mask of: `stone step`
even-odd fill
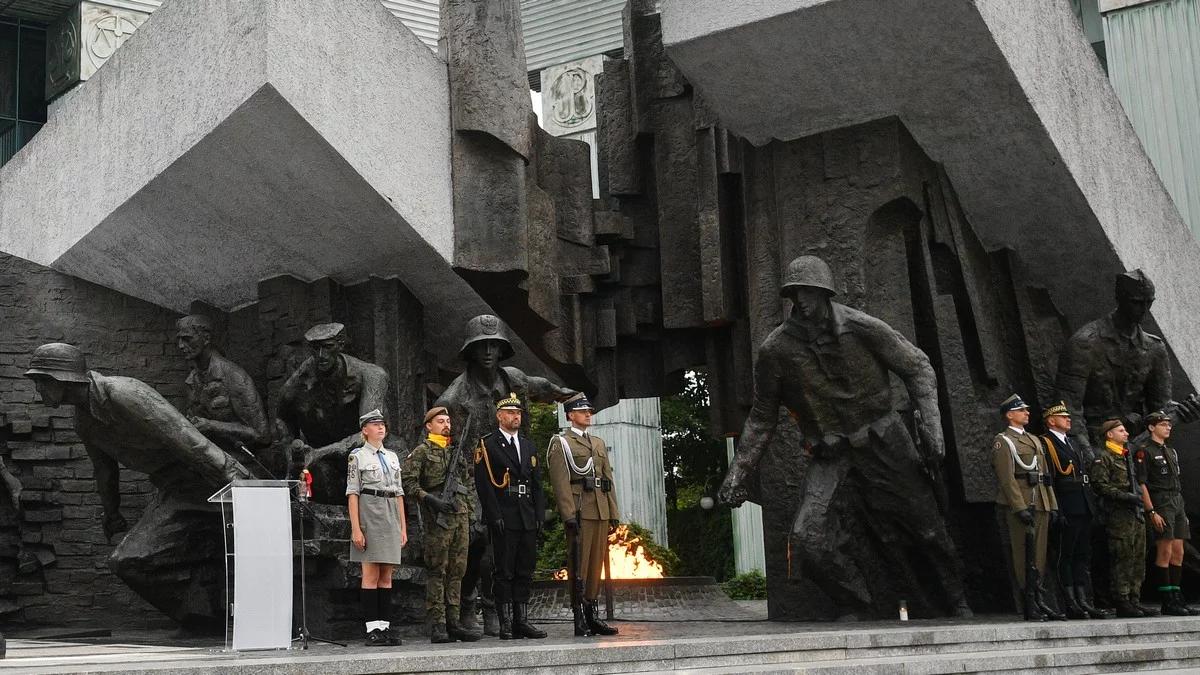
[[[1018,675],[1052,672],[1057,674],[1128,673],[1152,671],[1174,673],[1196,673],[1200,668],[1200,640],[1153,642],[1120,646],[1089,646],[1062,648],[1034,648],[925,655],[906,655],[838,660],[796,661],[781,663],[730,665],[715,667],[675,668],[661,671],[628,671],[651,675],[667,673],[679,673],[697,675],[716,675],[726,673],[821,675],[936,675],[973,672]]]

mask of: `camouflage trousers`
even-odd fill
[[[1110,584],[1114,598],[1138,598],[1145,575],[1146,543],[1146,529],[1144,523],[1136,518],[1132,512],[1117,512],[1109,514],[1106,525],[1110,559]]]
[[[422,549],[426,574],[425,606],[427,618],[432,622],[445,622],[449,612],[457,621],[461,598],[461,584],[466,568],[469,537],[469,518],[466,513],[447,516],[447,528],[440,527],[434,522],[437,515],[422,508],[424,527]]]

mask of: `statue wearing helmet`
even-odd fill
[[[971,615],[964,596],[962,567],[937,505],[938,501],[910,432],[892,399],[891,378],[903,380],[916,414],[919,440],[938,463],[944,453],[935,374],[926,355],[883,321],[831,300],[836,292],[831,268],[817,256],[800,256],[787,265],[780,294],[792,301],[792,314],[766,338],[755,359],[755,400],[743,430],[740,447],[719,493],[724,502],[738,506],[750,496],[747,484],[775,433],[780,405],[788,408],[811,455],[789,545],[798,569],[828,595],[841,615],[892,613],[872,593],[872,585],[853,550],[861,543],[849,539],[850,524],[841,522],[845,504],[853,504],[862,525],[903,540],[903,550],[920,551],[907,566],[936,573],[942,609],[960,616]],[[918,583],[918,576],[896,572],[900,582]]]
[[[496,428],[495,403],[514,392],[521,401],[551,402],[564,400],[578,393],[541,377],[528,375],[518,368],[500,365],[503,360],[513,357],[514,351],[503,324],[495,315],[480,315],[469,320],[465,328],[465,339],[458,356],[466,363],[465,371],[454,379],[434,405],[448,408],[457,437],[462,439],[460,447],[472,452],[483,436]],[[488,536],[481,512],[472,515],[472,528],[466,575],[463,580],[460,625],[469,630],[475,630],[475,594],[477,584],[484,610],[485,634],[498,636],[499,628],[491,592],[491,571],[486,567],[490,561]]]
[[[94,474],[104,513],[101,527],[108,539],[128,530],[109,557],[109,567],[139,595],[183,625],[223,626],[222,541],[219,516],[205,499],[232,480],[252,477],[249,471],[203,435],[189,420],[150,386],[133,378],[102,375],[87,369],[83,353],[71,344],[53,343],[36,348],[25,375],[33,380],[44,404],[52,408],[66,403],[74,406],[75,429],[94,465]],[[158,492],[131,530],[120,512],[120,465],[146,474]]]

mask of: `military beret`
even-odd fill
[[[438,406],[428,410],[424,416],[424,423],[428,424],[430,422],[439,415],[449,415],[448,409],[443,406]]]
[[[1100,429],[1102,434],[1106,434],[1110,431],[1118,427],[1124,427],[1124,421],[1118,418],[1112,418],[1103,422]]]
[[[309,329],[304,335],[304,339],[308,342],[316,342],[328,340],[335,338],[341,335],[344,328],[343,324],[334,322],[332,323],[319,324]]]
[[[365,426],[370,423],[375,422],[386,422],[381,410],[377,408],[361,416],[360,417],[360,428]]]
[[[590,403],[585,394],[579,393],[566,400],[563,404],[564,411],[569,413],[573,411],[584,410],[594,411],[595,409]]]
[[[1172,418],[1164,411],[1160,410],[1151,413],[1146,416],[1146,426],[1153,426],[1163,422],[1170,422]]]
[[[1043,418],[1047,418],[1053,416],[1069,416],[1070,414],[1065,402],[1061,401],[1046,408],[1043,412]]]
[[[499,410],[523,410],[522,402],[515,393],[510,393],[508,397],[504,398],[497,402],[496,409]]]
[[[1000,412],[1003,414],[1012,411],[1022,409],[1028,409],[1029,407],[1018,394],[1014,393],[1002,402],[1000,408]]]

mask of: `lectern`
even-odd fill
[[[221,505],[225,548],[226,590],[226,649],[241,650],[268,649],[288,649],[291,641],[293,590],[290,490],[299,481],[291,480],[234,480],[207,500]],[[230,637],[230,616],[232,616],[232,643]],[[231,595],[229,579],[233,579]]]

